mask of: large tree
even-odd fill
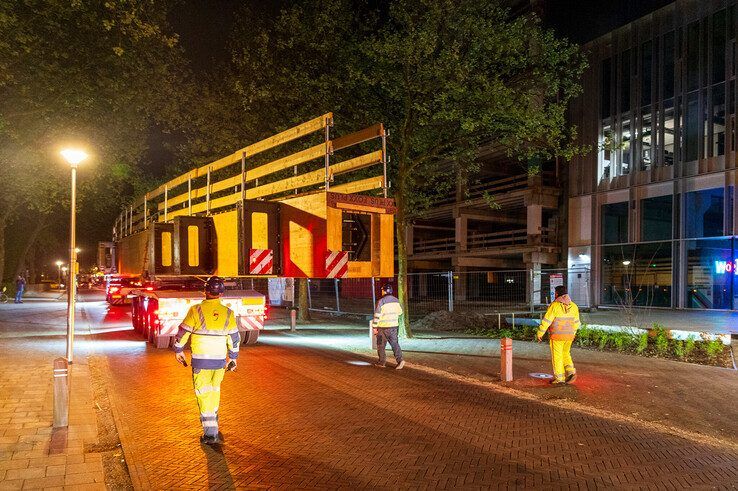
[[[498,2],[486,0],[398,0],[391,2],[367,3],[345,0],[307,0],[286,6],[274,19],[249,18],[250,36],[238,32],[233,41],[234,83],[240,90],[242,106],[266,124],[280,126],[331,110],[340,120],[357,123],[384,122],[391,132],[390,140],[392,192],[397,204],[398,277],[400,300],[407,311],[407,261],[406,234],[413,220],[424,212],[436,198],[450,192],[458,176],[467,174],[475,165],[476,150],[482,142],[494,142],[523,164],[573,152],[573,131],[565,122],[566,103],[579,91],[578,80],[586,64],[577,47],[557,37],[532,15],[515,17]],[[408,316],[404,316],[404,335],[410,335]]]
[[[131,194],[141,170],[131,171],[146,149],[147,134],[153,121],[168,119],[175,114],[176,88],[179,83],[182,63],[176,36],[167,32],[165,4],[148,0],[119,0],[114,2],[69,0],[7,0],[0,5],[0,125],[0,279],[5,268],[4,243],[24,236],[19,229],[6,234],[6,227],[14,217],[43,220],[60,220],[68,206],[68,170],[57,154],[63,144],[82,144],[92,153],[92,159],[80,171],[80,200],[83,226],[105,222],[106,231],[123,201]],[[24,257],[30,247],[21,247]],[[89,201],[92,195],[103,202]]]

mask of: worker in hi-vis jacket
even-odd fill
[[[381,289],[382,298],[378,302],[376,306],[372,323],[373,331],[377,339],[377,348],[379,359],[375,366],[383,368],[386,366],[386,343],[389,342],[397,363],[395,369],[402,369],[405,365],[398,338],[399,317],[403,312],[399,301],[393,294],[392,285],[386,284]]]
[[[562,285],[555,288],[555,299],[551,304],[542,320],[537,333],[537,339],[540,343],[543,336],[548,330],[554,377],[551,384],[558,385],[574,382],[576,378],[576,371],[570,353],[571,347],[577,330],[580,326],[580,319],[578,307],[569,296],[566,287]]]
[[[202,303],[191,306],[177,333],[174,346],[176,359],[186,367],[187,363],[183,350],[186,344],[190,341],[194,389],[200,413],[200,418],[204,432],[200,439],[201,443],[216,444],[221,442],[218,430],[218,413],[220,398],[220,386],[225,374],[227,359],[231,360],[227,366],[228,370],[235,370],[240,341],[235,313],[219,301],[225,290],[223,279],[213,276],[207,280],[205,287],[206,298]]]

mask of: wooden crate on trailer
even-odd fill
[[[334,277],[360,278],[365,277],[390,277],[394,275],[394,256],[393,252],[395,202],[390,199],[360,195],[329,192],[319,192],[282,200],[281,225],[283,276],[319,278]],[[344,228],[345,215],[356,213],[367,215],[370,223],[367,236],[368,260],[352,260],[351,253],[356,252],[346,247]],[[332,274],[329,261],[331,253],[347,253],[349,257],[345,274]]]

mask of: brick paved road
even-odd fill
[[[243,349],[238,372],[225,376],[220,417],[226,443],[219,451],[198,445],[199,425],[189,372],[175,363],[171,351],[119,351],[107,355],[112,393],[121,425],[121,436],[131,468],[134,484],[143,488],[173,489],[235,487],[345,488],[450,487],[478,488],[499,487],[588,487],[731,488],[738,484],[738,454],[701,445],[683,439],[551,407],[412,370],[382,370],[362,364],[363,359],[344,352],[271,344],[267,335],[260,345]],[[101,335],[99,341],[133,339],[133,333]]]

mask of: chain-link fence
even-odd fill
[[[409,273],[407,285],[410,318],[416,319],[432,312],[443,311],[498,313],[529,312],[544,309],[553,299],[553,291],[557,285],[566,285],[573,300],[581,307],[588,307],[590,303],[590,271],[586,269],[563,269],[541,270],[530,269],[501,271]],[[381,286],[388,282],[396,285],[397,278],[389,279],[309,279],[309,304],[311,310],[341,314],[370,315],[378,297]]]

